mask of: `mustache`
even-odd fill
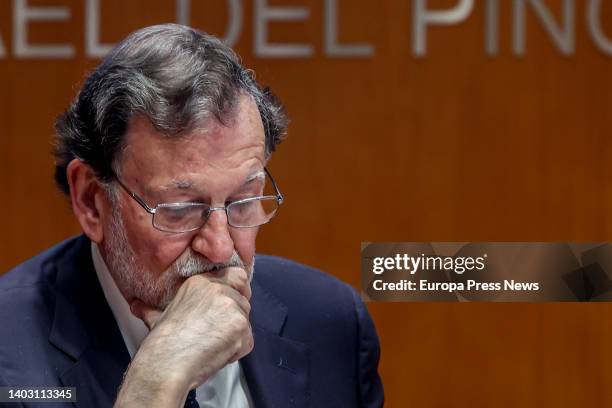
[[[247,267],[235,250],[228,261],[221,263],[213,263],[208,261],[200,255],[196,254],[191,250],[189,250],[174,263],[173,268],[178,276],[187,278],[199,274],[226,268],[231,267],[240,267],[247,270]]]

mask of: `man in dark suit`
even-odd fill
[[[85,82],[74,103],[57,121],[56,181],[69,198],[84,235],[65,242],[24,263],[0,279],[0,323],[4,334],[0,342],[0,385],[15,387],[38,386],[76,386],[77,406],[156,407],[349,407],[382,405],[383,393],[377,370],[379,347],[374,326],[355,290],[325,274],[290,261],[254,255],[258,228],[272,219],[284,198],[265,165],[284,135],[287,121],[279,102],[266,90],[260,88],[232,51],[215,38],[181,25],[162,25],[139,30],[117,45]]]

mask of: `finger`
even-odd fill
[[[248,318],[250,313],[251,307],[249,300],[243,293],[234,287],[241,285],[237,283],[231,284],[227,282],[237,282],[240,278],[233,278],[225,271],[217,271],[195,275],[187,279],[180,288],[189,285],[196,290],[203,287],[202,285],[212,285],[216,286],[215,291],[219,294],[230,298],[239,306],[239,310],[244,316]],[[250,287],[247,293],[250,297]],[[188,288],[186,292],[190,292]]]
[[[142,320],[151,331],[161,316],[161,312],[147,305],[139,299],[134,299],[130,304],[130,309],[133,315]]]
[[[239,307],[239,309],[248,320],[251,308],[249,300],[239,292],[232,287],[225,285],[225,289],[223,292],[226,296],[230,297]]]
[[[237,267],[228,267],[230,268],[225,268],[215,271],[207,273],[206,275],[233,288],[242,294],[247,300],[251,299],[252,292],[247,272],[243,268]]]
[[[247,355],[253,350],[254,346],[254,338],[252,334],[252,330],[250,326],[249,328],[248,335],[244,338],[241,346],[239,350],[237,350],[227,363],[231,363],[237,361]]]

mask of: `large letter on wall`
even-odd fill
[[[464,21],[471,12],[474,4],[474,0],[460,0],[454,8],[445,10],[431,11],[427,11],[427,0],[413,0],[412,17],[413,15],[412,36],[412,41],[413,55],[420,57],[426,55],[426,33],[427,25],[452,25]]]
[[[112,48],[114,44],[100,44],[100,7],[99,0],[87,0],[86,5],[85,37],[86,49],[86,54],[88,57],[99,58],[107,54]]]
[[[70,13],[66,7],[28,7],[26,0],[13,0],[14,23],[13,42],[14,54],[19,58],[69,58],[74,56],[75,52],[73,47],[69,45],[36,45],[28,44],[27,40],[28,24],[29,21],[64,21],[69,19]]]
[[[587,26],[591,37],[600,51],[607,55],[612,55],[612,42],[605,35],[602,29],[600,21],[601,4],[601,0],[591,0],[588,5],[587,14]]]
[[[3,42],[1,36],[0,39],[0,58],[4,58],[6,55],[6,53]]]
[[[338,57],[368,57],[373,55],[374,51],[374,47],[369,44],[349,44],[343,45],[338,43],[338,11],[337,0],[326,0],[325,5],[326,10],[325,15],[325,50],[327,55]]]
[[[243,14],[242,9],[242,0],[227,0],[229,7],[229,15],[228,20],[229,26],[226,30],[223,40],[228,46],[233,47],[237,42],[241,32],[242,24],[242,18]],[[184,25],[190,25],[190,12],[191,0],[177,0],[176,7],[177,23]]]
[[[267,42],[268,36],[268,22],[272,20],[281,21],[285,21],[306,20],[309,16],[308,10],[304,8],[294,7],[268,7],[267,0],[255,0],[254,24],[255,34],[254,38],[255,44],[254,43],[255,54],[260,57],[275,57],[302,58],[311,56],[313,52],[312,46],[305,44],[272,44]]]
[[[499,36],[499,28],[498,30],[499,23],[498,0],[487,0],[485,11],[485,51],[488,56],[494,56],[498,54],[499,42],[498,40]]]
[[[549,34],[560,51],[565,55],[571,55],[574,51],[574,22],[575,6],[573,0],[563,0],[563,25],[566,27],[563,29],[555,24],[555,20],[541,0],[515,0],[514,3],[514,30],[513,47],[515,55],[524,55],[525,51],[525,2],[529,1],[529,3],[534,9],[538,18],[543,24],[545,29]]]

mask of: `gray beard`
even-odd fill
[[[246,270],[252,280],[254,259],[249,265],[245,264],[235,250],[228,262],[220,263],[212,263],[208,261],[189,247],[165,270],[157,276],[146,268],[139,260],[129,242],[117,203],[112,205],[113,211],[110,227],[110,234],[102,244],[106,257],[105,261],[108,266],[109,270],[125,299],[138,298],[146,304],[160,310],[164,310],[174,297],[181,283],[188,277],[213,270],[231,267],[240,267]]]

